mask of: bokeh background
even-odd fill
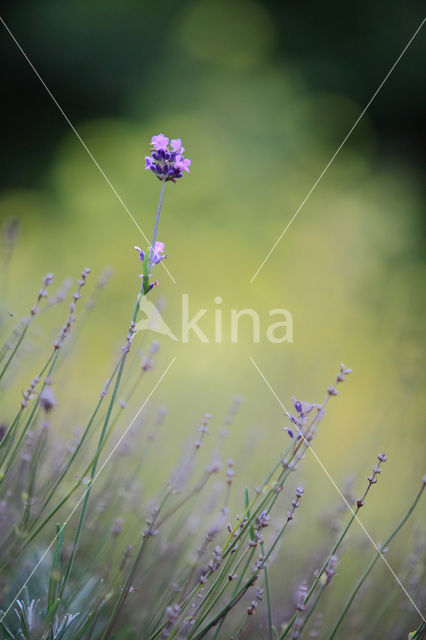
[[[143,231],[150,237],[160,184],[143,167],[150,137],[159,132],[182,139],[192,160],[191,173],[175,185],[167,184],[159,236],[168,250],[167,266],[176,283],[159,267],[160,285],[151,298],[164,304],[164,318],[175,333],[180,334],[181,294],[188,293],[191,311],[209,309],[200,325],[212,342],[203,345],[194,336],[187,345],[163,337],[155,371],[129,410],[129,421],[174,355],[176,361],[145,410],[149,421],[161,405],[167,408],[161,447],[148,461],[149,471],[143,480],[154,494],[170,474],[205,411],[212,414],[210,444],[212,451],[234,396],[244,398],[223,452],[236,460],[236,499],[240,502],[243,486],[255,486],[287,443],[284,412],[251,363],[252,356],[286,407],[292,397],[321,402],[342,361],[355,370],[330,406],[315,447],[318,455],[340,487],[352,473],[359,493],[379,450],[390,457],[378,487],[374,490],[363,520],[378,541],[402,512],[425,470],[424,403],[424,282],[421,168],[424,161],[421,120],[425,104],[420,72],[426,45],[422,30],[253,283],[248,282],[421,21],[421,3],[359,3],[349,11],[345,4],[289,3],[207,0],[177,3],[41,0],[3,4],[3,17]],[[85,312],[84,332],[76,326],[76,344],[53,384],[58,401],[57,426],[65,440],[86,418],[123,343],[139,282],[140,265],[132,246],[144,243],[138,231],[3,26],[0,31],[2,160],[0,176],[0,216],[2,221],[21,220],[14,252],[2,254],[1,331],[6,337],[31,306],[44,274],[53,271],[57,285],[89,265],[93,272],[86,299],[105,266],[113,268],[113,276],[91,311]],[[18,391],[30,382],[65,315],[65,307],[59,305],[35,321],[21,363],[7,383]],[[339,496],[314,459],[308,459],[297,481],[305,486],[304,530],[307,538],[317,535],[308,526],[339,504]],[[257,309],[263,326],[261,344],[253,344],[248,321],[237,345],[229,342],[229,309]],[[294,343],[270,344],[265,337],[269,310],[284,307],[294,319]],[[213,343],[215,296],[223,298],[224,342]],[[415,522],[394,553],[394,563],[408,553]],[[10,393],[0,409],[5,422],[12,416],[16,406]],[[135,350],[139,353],[155,335],[136,335]]]

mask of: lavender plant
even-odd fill
[[[141,283],[120,354],[103,386],[85,425],[58,455],[52,425],[57,405],[54,383],[60,359],[71,356],[77,307],[91,270],[84,268],[73,293],[66,320],[45,361],[27,385],[14,416],[0,432],[0,624],[5,638],[27,640],[189,639],[252,638],[337,638],[359,638],[353,628],[352,607],[378,560],[408,520],[420,500],[426,483],[425,478],[405,514],[370,560],[344,602],[337,588],[332,596],[349,536],[388,457],[381,452],[361,496],[349,510],[348,520],[319,561],[314,573],[308,568],[304,545],[298,545],[299,574],[289,573],[283,557],[294,553],[288,532],[297,522],[298,509],[303,506],[304,488],[291,486],[317,435],[329,401],[352,372],[342,364],[322,403],[293,400],[295,415],[289,415],[288,444],[255,491],[241,485],[242,472],[230,458],[223,467],[216,457],[202,469],[199,451],[208,447],[211,415],[203,415],[197,439],[163,488],[158,488],[155,499],[141,492],[138,481],[143,475],[147,451],[157,443],[154,431],[142,439],[127,428],[133,449],[139,449],[137,463],[115,461],[113,471],[104,456],[111,436],[123,420],[124,411],[153,367],[160,346],[156,341],[146,348],[135,369],[129,367],[141,299],[159,285],[152,272],[167,257],[164,244],[157,239],[166,183],[179,181],[190,166],[180,139],[170,140],[161,133],[151,139],[151,153],[145,159],[145,168],[156,176],[161,184],[151,244],[145,250],[135,246],[142,264]],[[69,284],[49,300],[48,289],[54,276],[47,274],[30,314],[6,341],[1,352],[1,392],[6,394],[8,374],[20,364],[17,355],[28,337],[28,328],[47,297],[46,311],[63,301]],[[385,608],[386,614],[364,622],[362,637],[374,639],[379,624],[381,637],[391,637],[396,615],[406,637],[420,639],[424,633],[424,618],[412,633],[413,611]],[[235,398],[219,437],[225,439],[242,399]],[[102,276],[85,310],[94,308],[99,290],[106,286],[108,277]],[[294,604],[283,602],[289,586],[299,582]],[[110,491],[111,479],[119,477],[118,467],[124,479],[118,491]],[[423,598],[419,579],[413,584],[412,601]],[[216,474],[223,476],[221,489],[212,488],[210,480]],[[332,613],[328,615],[322,605],[332,598]],[[154,422],[157,429],[164,419],[163,410]],[[239,513],[233,513],[235,501],[240,499]],[[77,524],[70,519],[77,512]]]

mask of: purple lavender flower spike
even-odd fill
[[[155,265],[160,263],[162,260],[167,258],[167,254],[164,253],[165,246],[164,242],[156,241],[154,246],[154,250],[150,249],[153,255],[151,263],[151,267]],[[138,253],[141,261],[144,262],[146,254],[140,247],[136,246],[134,248]],[[149,290],[151,290],[155,283],[150,284]],[[139,277],[144,277],[143,274],[140,274]],[[153,275],[150,272],[149,276]]]
[[[165,182],[170,181],[174,182],[183,176],[183,172],[189,172],[189,167],[191,164],[191,160],[183,156],[185,149],[182,145],[181,139],[172,139],[169,146],[169,139],[162,134],[151,137],[151,155],[145,156],[145,169],[150,170],[155,174],[160,181]]]
[[[292,430],[288,428],[282,428],[282,430],[287,431],[287,432],[291,439],[294,439],[294,434]]]

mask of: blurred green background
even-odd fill
[[[129,411],[131,417],[173,357],[177,359],[147,407],[148,416],[163,404],[168,411],[161,448],[153,459],[148,481],[154,493],[168,476],[204,412],[211,413],[211,449],[236,393],[245,398],[225,445],[224,457],[234,457],[238,500],[243,486],[255,486],[287,443],[283,410],[250,361],[252,356],[286,407],[291,408],[290,396],[321,402],[342,361],[355,371],[332,402],[315,446],[319,457],[341,487],[347,474],[354,472],[359,493],[379,451],[385,451],[390,461],[363,517],[376,539],[383,537],[413,494],[424,471],[424,283],[421,166],[424,159],[419,131],[424,99],[419,75],[426,38],[420,33],[253,283],[249,281],[422,19],[420,4],[358,3],[349,16],[347,6],[306,3],[302,6],[268,2],[113,2],[41,1],[4,4],[4,19],[144,232],[151,236],[160,183],[143,166],[151,135],[159,133],[181,138],[192,161],[191,172],[175,185],[168,183],[158,237],[165,242],[175,285],[161,267],[156,271],[160,284],[150,299],[165,301],[164,319],[179,335],[181,293],[189,293],[190,310],[209,309],[200,326],[213,341],[214,297],[223,297],[224,344],[201,344],[194,335],[187,345],[164,338],[155,370]],[[57,422],[65,439],[86,419],[125,339],[141,268],[132,246],[146,243],[4,28],[0,40],[2,59],[2,155],[0,219],[21,219],[21,231],[7,268],[1,311],[1,332],[6,336],[32,305],[44,273],[54,272],[57,284],[89,265],[93,271],[86,297],[106,265],[114,268],[112,279],[87,319],[70,357],[64,363],[53,385],[59,402]],[[67,311],[63,305],[34,321],[30,343],[9,383],[19,392],[37,371]],[[301,474],[306,493],[305,523],[339,501],[338,495],[314,459],[307,460]],[[248,322],[238,344],[229,343],[229,312],[248,307],[258,311],[262,325],[262,343],[252,344]],[[294,343],[270,344],[265,338],[269,309],[288,308],[294,319]],[[15,395],[2,403],[2,420],[9,420],[17,406]],[[135,352],[143,350],[149,338],[135,337]]]

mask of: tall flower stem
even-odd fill
[[[127,353],[124,353],[121,362],[117,377],[102,429],[94,461],[91,468],[88,488],[86,490],[82,509],[74,540],[72,551],[65,572],[59,596],[62,599],[73,565],[80,539],[89,502],[91,491],[96,474],[98,460],[99,458],[98,452],[102,447],[117,394],[123,372],[126,359]],[[137,301],[133,317],[136,318],[138,306]]]
[[[23,341],[30,325],[32,321],[39,311],[38,306],[43,298],[47,297],[47,288],[53,280],[53,274],[47,274],[43,280],[43,285],[37,297],[35,304],[31,310],[30,315],[25,321],[25,325],[6,363],[0,373],[0,380],[2,379],[8,368],[11,362],[15,356]]]
[[[267,568],[265,564],[264,569],[264,579],[266,594],[267,603],[268,621],[269,640],[273,640],[274,636],[273,634],[272,613],[271,597],[270,592],[269,582]],[[264,546],[261,542],[261,551],[263,557],[264,555]]]
[[[143,554],[146,547],[147,540],[153,535],[154,527],[158,515],[170,494],[170,490],[168,490],[161,502],[149,526],[149,530],[143,534],[141,543],[129,573],[124,587],[114,607],[107,625],[102,635],[101,640],[106,640],[110,635],[130,591],[134,577],[142,559]]]
[[[59,355],[59,350],[54,350],[52,354],[43,368],[39,376],[41,378],[46,368],[50,365],[48,372],[39,392],[38,397],[34,402],[33,408],[27,421],[14,447],[6,461],[5,457],[2,461],[2,468],[0,472],[0,484],[3,482],[6,475],[10,469],[18,453],[22,443],[32,424],[36,416],[39,406],[39,400],[46,386],[46,381],[51,375],[53,371]],[[17,424],[14,420],[14,428],[14,430]],[[9,436],[12,430],[13,429],[9,429]]]
[[[153,236],[152,242],[149,255],[149,272],[151,269],[154,256],[154,252],[155,244],[157,237],[159,222],[162,206],[164,196],[166,181],[162,179],[159,199],[157,209],[154,227]]]
[[[426,484],[426,480],[424,479],[421,487],[411,505],[401,520],[381,546],[359,579],[349,597],[332,630],[327,640],[332,640],[335,636],[345,616],[358,592],[373,568],[379,557],[383,555],[383,551],[381,550],[386,548],[404,525],[415,508],[422,494]]]
[[[38,519],[48,504],[70,468],[82,448],[100,408],[105,396],[102,394],[83,433],[77,446],[67,462],[59,473],[52,486],[51,486],[43,503],[39,510],[37,517],[33,521],[29,529],[29,531],[33,530],[34,526],[37,522]],[[110,383],[113,380],[119,367],[117,363],[109,380]]]
[[[1,463],[2,465],[5,459],[6,459],[12,445],[10,443],[11,436],[13,441],[14,433],[19,425],[25,406],[21,404],[21,406],[12,422],[6,431],[0,443],[0,451],[3,447],[7,450],[3,455]],[[58,352],[54,349],[47,361],[44,365],[37,377],[40,379],[42,378],[45,372]],[[0,473],[0,483],[3,478]],[[36,403],[38,407],[38,402],[36,402]]]
[[[97,466],[100,454],[106,439],[109,423],[120,385],[127,357],[131,347],[135,324],[139,310],[141,297],[147,294],[145,276],[142,279],[142,286],[137,297],[133,313],[127,338],[127,343],[123,349],[123,353],[117,376],[101,432],[94,460],[91,468],[88,486],[86,490],[84,500],[80,517],[75,536],[72,551],[65,572],[60,591],[60,598],[62,599],[72,569],[83,528],[86,515],[92,487],[96,476]],[[151,267],[161,211],[165,188],[165,181],[162,181],[158,205],[155,219],[152,248],[149,253],[149,267]]]
[[[308,602],[325,572],[331,558],[335,555],[347,534],[353,523],[357,519],[359,510],[364,504],[367,496],[371,488],[376,481],[375,476],[380,472],[379,467],[386,459],[383,453],[378,455],[379,462],[376,468],[376,472],[373,468],[372,477],[368,478],[368,483],[363,495],[357,502],[356,510],[351,509],[352,513],[351,517],[328,555],[321,568],[316,574],[316,576],[311,586],[304,599],[303,603],[304,607]],[[283,640],[290,631],[299,615],[300,611],[297,610],[293,615],[279,637],[279,640]],[[310,614],[316,604],[316,600],[311,609]]]
[[[241,588],[237,592],[232,600],[200,631],[195,635],[192,634],[199,628],[200,620],[197,620],[189,637],[193,638],[193,640],[199,640],[207,634],[211,628],[222,621],[233,607],[244,595],[247,591],[256,581],[261,571],[263,571],[268,561],[276,546],[285,532],[289,524],[293,519],[294,510],[301,504],[298,501],[304,491],[301,489],[296,491],[296,499],[292,504],[292,508],[282,526],[273,541],[267,553],[264,555],[262,560],[257,563],[256,567]],[[245,549],[251,553],[254,551],[254,547]],[[209,612],[208,610],[201,618],[201,622]],[[242,561],[242,556],[238,562]]]
[[[24,326],[23,330],[12,351],[12,352],[9,357],[0,373],[0,380],[2,379],[6,372],[10,364],[17,352],[20,346],[23,341],[28,330],[29,324],[29,320],[25,326]]]

